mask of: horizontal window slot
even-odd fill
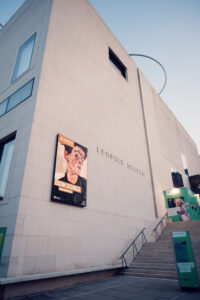
[[[23,86],[10,96],[0,103],[0,117],[2,116],[21,103],[30,97],[31,97],[33,88],[34,80],[34,78],[31,80]]]
[[[109,47],[109,59],[112,64],[119,73],[126,79],[127,79],[127,68],[125,66],[112,50]]]

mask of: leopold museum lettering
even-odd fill
[[[132,171],[141,176],[144,176],[144,172],[135,166],[124,160],[120,158],[114,154],[108,151],[106,151],[102,148],[98,146],[96,147],[97,153],[98,153],[103,156],[103,157],[111,160],[118,164],[120,166],[125,167],[131,171]]]

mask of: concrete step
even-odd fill
[[[128,268],[135,268],[135,267],[137,268],[142,267],[140,268],[155,269],[167,269],[171,270],[172,269],[176,269],[176,265],[174,262],[173,264],[165,263],[167,264],[163,263],[159,263],[159,264],[154,262],[150,263],[146,262],[148,263],[140,263],[134,262],[128,266],[130,267]]]
[[[171,248],[171,249],[173,248],[173,244],[172,239],[168,240],[170,241],[160,240],[154,243],[146,243],[143,247],[142,249],[148,248],[150,249],[163,248],[161,249]]]
[[[125,271],[133,272],[137,272],[137,273],[139,272],[144,273],[155,274],[153,273],[157,274],[160,273],[158,274],[162,274],[171,275],[169,274],[175,275],[177,274],[177,270],[175,269],[172,270],[158,269],[153,270],[145,268],[129,268]]]
[[[144,270],[149,271],[153,273],[159,270],[161,271],[159,272],[163,272],[167,271],[172,272],[177,272],[177,270],[176,265],[174,265],[170,266],[170,267],[166,265],[167,266],[151,266],[143,265],[145,266],[139,265],[130,265],[129,268],[129,270]]]
[[[160,237],[159,242],[163,242],[171,244],[170,243],[172,244],[172,238],[171,234],[167,234],[169,235],[164,235]]]
[[[154,266],[159,265],[166,266],[166,265],[170,267],[171,266],[175,265],[176,261],[175,263],[175,259],[174,261],[170,263],[167,261],[160,262],[159,260],[159,262],[155,260],[150,261],[152,262],[148,261],[145,261],[139,260],[136,258],[130,265],[134,264],[135,265],[143,265],[141,266],[145,265]]]
[[[174,249],[172,248],[166,248],[168,249],[164,248],[163,249],[161,248],[151,248],[153,249],[147,248],[143,248],[145,249],[142,249],[140,253],[142,254],[151,253],[153,252],[154,253],[158,255],[160,254],[163,255],[161,254],[166,255],[170,254],[173,255],[174,253]]]
[[[142,248],[140,252],[143,251],[149,250],[152,251],[158,250],[167,251],[172,251],[174,248],[172,243],[168,244],[157,244],[153,245],[149,246],[151,245],[146,245]]]
[[[136,258],[136,260],[146,260],[144,261],[148,260],[157,261],[159,264],[159,261],[165,261],[171,263],[169,262],[173,263],[175,260],[175,259],[174,255],[164,255],[157,257],[159,256],[155,253],[151,253],[149,254],[138,254]]]
[[[156,242],[149,242],[144,245],[144,247],[153,247],[158,246],[156,247],[160,246],[158,247],[164,247],[168,245],[171,246],[173,246],[172,240],[170,237],[169,241],[165,240],[162,240],[161,238]]]
[[[169,255],[167,254],[160,253],[159,257],[156,252],[155,254],[154,252],[152,253],[148,252],[150,253],[139,253],[136,257],[136,259],[142,259],[140,258],[148,259],[152,259],[158,262],[159,260],[163,260],[170,261],[170,260],[174,261],[175,259],[175,257],[173,253],[172,254],[170,253]]]
[[[155,263],[156,260],[153,258],[146,258],[142,259],[142,258],[140,259],[136,259],[137,263],[147,263],[152,264],[150,263]],[[174,260],[172,259],[159,259],[159,261],[157,261],[157,264],[174,264],[175,262],[175,258]]]
[[[149,242],[145,244],[145,248],[146,246],[153,247],[155,246],[153,245],[158,245],[163,246],[167,244],[172,245],[173,243],[172,242],[172,238],[170,238],[168,242],[165,238],[165,240],[162,240],[161,237],[158,241],[154,242]]]
[[[162,251],[164,252],[160,251],[161,252],[157,251],[143,251],[139,253],[138,253],[137,257],[143,256],[147,256],[158,257],[159,254],[159,257],[165,257],[174,256],[174,252],[172,251],[167,252],[165,251],[166,252]]]
[[[174,279],[174,280],[178,279],[178,278],[177,274],[165,274],[158,272],[159,273],[146,272],[138,271],[132,272],[128,270],[127,269],[124,273],[124,275],[133,276],[141,277],[156,278],[170,279]]]
[[[166,261],[155,263],[155,261],[147,260],[149,261],[138,262],[140,261],[130,264],[129,266],[130,268],[135,267],[148,268],[152,269],[152,270],[156,268],[161,269],[171,269],[169,270],[176,268],[176,262],[170,262]],[[196,268],[199,273],[200,271],[200,264],[196,264]]]

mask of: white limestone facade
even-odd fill
[[[186,187],[190,188],[181,158],[182,153],[186,158],[190,175],[200,173],[200,162],[196,145],[142,73],[138,71],[135,63],[94,10],[87,0],[56,0],[50,1],[28,0],[0,32],[0,57],[4,57],[0,66],[0,102],[10,95],[34,76],[35,80],[32,96],[12,110],[0,117],[0,140],[16,131],[15,145],[8,179],[5,199],[0,204],[0,227],[8,227],[2,255],[2,278],[18,278],[30,275],[52,274],[118,266],[120,262],[119,257],[142,228],[147,228],[159,217],[165,215],[165,206],[162,191],[172,187],[171,168],[181,173]],[[83,208],[51,201],[52,180],[55,156],[56,138],[58,133],[88,148],[87,167],[87,205]],[[12,84],[11,79],[19,47],[35,32],[37,32],[30,69]],[[109,47],[127,68],[127,80],[116,70],[109,60]],[[140,82],[141,87],[142,99],[140,93]]]

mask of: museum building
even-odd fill
[[[51,280],[52,288],[64,285],[63,280],[73,280],[71,275],[88,278],[94,273],[103,276],[106,272],[110,274],[121,267],[120,256],[135,236],[144,228],[151,228],[156,221],[166,213],[163,191],[171,189],[174,185],[176,175],[181,176],[182,186],[190,188],[188,175],[192,176],[200,173],[200,159],[194,142],[136,65],[133,60],[105,24],[87,0],[27,0],[0,31],[0,282],[3,290],[10,289],[9,295],[16,296],[16,284],[20,285],[31,283],[34,292],[33,282]]]

